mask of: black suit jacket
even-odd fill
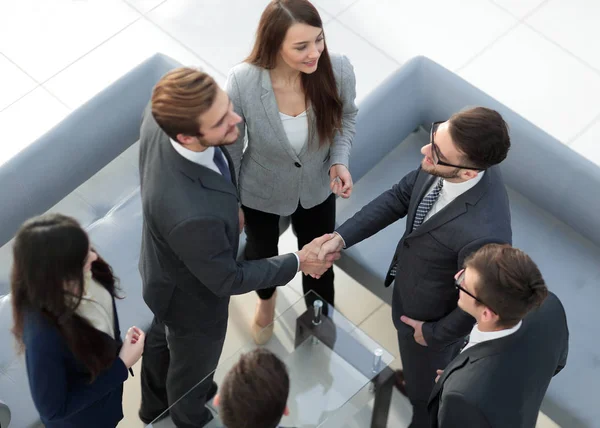
[[[532,311],[524,320],[520,329],[508,336],[474,345],[460,354],[447,366],[432,392],[429,402],[432,428],[453,428],[458,427],[531,428],[535,426],[541,404],[552,377],[565,367],[568,351],[568,329],[564,309],[559,299],[550,292],[547,298],[539,309]]]
[[[139,265],[143,283],[144,300],[161,322],[182,324],[205,330],[203,334],[216,339],[224,336],[227,323],[229,296],[289,282],[295,275],[298,269],[296,256],[292,254],[255,261],[236,262],[239,241],[238,198],[236,186],[221,175],[210,169],[187,160],[174,150],[168,137],[155,121],[148,106],[145,112],[141,129],[139,162],[143,211],[143,226],[142,245]],[[223,153],[228,159],[232,177],[235,177],[229,155],[224,148]]]
[[[426,221],[417,230],[411,231],[417,207],[436,178],[420,168],[408,174],[397,184],[364,207],[336,230],[349,247],[371,236],[402,217],[407,216],[407,229],[400,239],[390,265],[398,263],[392,305],[394,323],[400,334],[413,335],[413,330],[400,321],[401,314],[427,323],[423,325],[424,337],[431,348],[438,349],[456,341],[469,333],[475,320],[457,307],[458,293],[454,285],[454,276],[461,268],[466,257],[487,243],[512,243],[509,202],[500,171],[497,166],[487,170],[479,182]],[[389,286],[393,280],[388,271],[385,285]]]

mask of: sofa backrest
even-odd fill
[[[162,75],[179,64],[170,58],[160,54],[156,54],[138,66],[80,107],[47,133],[23,150],[0,167],[0,199],[2,206],[0,213],[0,246],[12,238],[18,228],[27,218],[44,213],[131,145],[138,140],[142,113],[151,96],[152,88]]]

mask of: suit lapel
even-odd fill
[[[435,214],[426,221],[416,230],[411,232],[409,236],[414,237],[424,234],[449,222],[461,215],[467,212],[467,205],[475,205],[487,191],[491,183],[492,170],[488,170],[481,179],[475,186],[459,196],[451,202],[440,211]],[[413,218],[419,203],[424,195],[422,195],[414,207]],[[428,186],[424,186],[423,194],[432,185],[432,180]],[[412,222],[409,224],[412,226]]]
[[[436,382],[430,395],[429,401],[428,405],[430,406],[437,396],[441,393],[443,385],[446,379],[455,371],[460,369],[466,365],[469,360],[469,356],[465,353],[459,354],[445,369],[441,376],[440,374],[440,379]]]
[[[416,198],[411,198],[407,220],[406,227],[410,230],[414,221],[414,219],[418,206],[425,195],[427,191],[431,186],[436,177],[423,172],[421,176],[424,178],[419,178],[418,181],[420,185],[420,188],[418,184],[415,188],[419,189],[417,195],[416,193]]]
[[[228,162],[228,166],[232,180],[233,185],[237,188],[237,180],[235,174],[235,170],[233,166],[233,162],[232,159],[225,146],[220,146],[221,149]]]
[[[288,139],[282,124],[278,108],[269,73],[269,70],[263,68],[262,73],[262,82],[263,92],[261,96],[261,100],[267,117],[275,133],[277,138],[291,158],[298,162],[299,160],[298,156],[293,149]]]

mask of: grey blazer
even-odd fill
[[[289,282],[297,272],[297,258],[292,254],[262,260],[236,262],[239,241],[238,200],[236,186],[219,174],[210,169],[187,160],[174,150],[167,135],[162,131],[147,108],[145,112],[140,134],[140,157],[139,161],[143,215],[142,245],[139,265],[143,283],[143,296],[146,303],[160,321],[187,325],[196,329],[205,329],[205,336],[217,339],[224,337],[227,324],[229,296]]]
[[[282,215],[289,215],[296,211],[299,201],[304,208],[311,208],[323,202],[331,193],[329,185],[329,169],[334,163],[348,166],[352,142],[355,132],[355,120],[358,109],[355,103],[356,92],[354,70],[346,56],[330,54],[334,75],[343,106],[342,131],[337,133],[332,144],[319,147],[312,109],[307,108],[312,137],[297,156],[290,144],[283,127],[271,82],[269,71],[246,63],[239,64],[230,71],[227,83],[227,91],[234,105],[235,110],[242,118],[240,136],[235,144],[230,147],[230,152],[239,181],[240,196],[242,204],[261,211]],[[244,134],[247,129],[248,145],[244,152]]]
[[[552,377],[561,371],[566,364],[568,349],[568,330],[565,312],[560,300],[552,292],[540,307],[526,316],[520,329],[509,336],[475,345],[457,356],[446,368],[434,387],[429,400],[429,408],[432,428],[476,427],[481,428],[535,428],[541,404]]]
[[[467,335],[474,324],[474,319],[457,307],[458,293],[454,285],[454,275],[461,267],[466,257],[487,243],[512,243],[509,203],[499,167],[488,168],[480,181],[472,188],[458,197],[414,231],[412,227],[417,207],[435,178],[419,168],[405,176],[400,182],[365,206],[356,214],[337,229],[348,247],[366,239],[400,218],[407,216],[407,229],[400,239],[390,265],[398,263],[392,302],[393,320],[399,335],[413,336],[413,329],[400,321],[401,314],[424,322],[423,335],[430,348],[440,349]],[[389,271],[384,285],[389,286],[394,280]]]

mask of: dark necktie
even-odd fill
[[[214,153],[213,160],[215,164],[218,168],[220,172],[223,176],[225,178],[231,182],[232,180],[230,171],[222,151],[220,147],[214,147]]]
[[[425,218],[439,197],[441,190],[443,186],[444,180],[440,178],[437,183],[434,187],[431,192],[424,197],[418,206],[416,211],[412,230],[416,230],[423,222]],[[391,269],[389,274],[394,277],[396,276],[397,266],[397,262]]]

